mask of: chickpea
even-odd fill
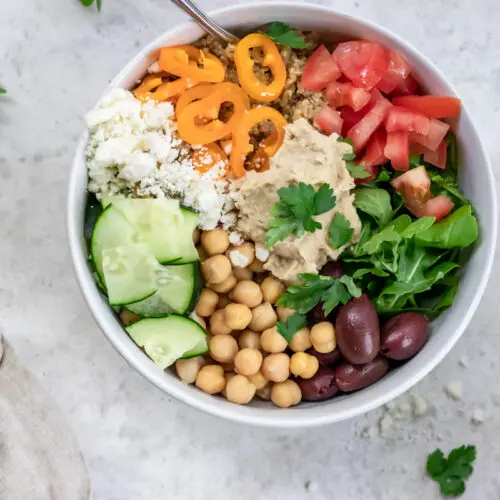
[[[127,326],[140,320],[142,318],[141,317],[134,313],[126,309],[122,309],[119,314],[119,318],[121,323],[123,326]]]
[[[267,401],[271,400],[272,384],[267,384],[266,386],[261,389],[256,390],[256,395],[261,399]]]
[[[275,304],[284,292],[285,288],[282,282],[271,276],[265,278],[261,285],[261,289],[264,301],[273,304]]]
[[[235,369],[236,373],[247,376],[251,376],[256,374],[260,369],[263,361],[263,357],[261,352],[255,349],[248,348],[244,348],[238,352],[234,360]]]
[[[252,281],[243,280],[239,282],[232,291],[231,294],[232,298],[237,302],[245,305],[251,308],[255,308],[257,306],[262,303],[263,295],[260,288],[258,284]]]
[[[290,364],[290,370],[293,375],[298,376],[304,379],[310,379],[315,375],[319,368],[319,363],[317,358],[311,355],[304,352],[297,352],[291,357]]]
[[[252,383],[256,386],[257,390],[263,389],[265,387],[269,384],[269,382],[265,377],[261,371],[258,371],[258,372],[250,376],[249,379]]]
[[[264,265],[264,263],[259,260],[255,259],[249,266],[248,269],[253,272],[256,273],[261,273],[265,272]]]
[[[250,329],[254,331],[261,332],[275,325],[277,321],[277,316],[271,304],[267,302],[261,304],[252,310],[252,320],[250,324]]]
[[[228,249],[229,245],[229,237],[226,231],[222,229],[213,229],[215,230],[204,231],[201,235],[201,243],[209,255],[211,256],[224,253]]]
[[[284,352],[288,345],[287,340],[280,334],[275,326],[267,329],[262,332],[260,340],[261,346],[264,351],[270,353],[277,353]]]
[[[289,317],[294,314],[295,314],[296,311],[292,309],[280,306],[278,306],[277,309],[277,314],[280,322],[286,322]]]
[[[196,386],[201,390],[207,393],[212,394],[216,394],[220,392],[224,389],[226,381],[224,376],[224,372],[222,367],[217,365],[208,365],[201,368],[196,378]]]
[[[282,382],[288,379],[290,374],[289,369],[290,363],[290,359],[288,355],[284,353],[274,353],[276,354],[271,354],[265,358],[264,358],[262,366],[262,372],[267,380],[274,382]]]
[[[228,372],[230,373],[225,373],[225,386],[221,393],[223,396],[223,397],[227,398],[227,394],[226,391],[228,382],[234,377],[236,376],[236,373],[234,373]]]
[[[197,356],[189,359],[178,359],[175,364],[176,373],[182,381],[188,384],[192,384],[195,383],[198,374],[201,369],[205,364],[205,359],[201,356]]]
[[[239,268],[245,268],[252,264],[255,259],[255,248],[253,243],[249,242],[246,242],[242,244],[231,248],[229,252],[229,257],[233,266]]]
[[[328,353],[333,351],[336,347],[336,343],[335,330],[332,324],[328,322],[322,322],[313,326],[311,330],[310,335],[311,341],[314,349],[320,353]]]
[[[251,281],[253,276],[253,272],[248,268],[234,268],[233,271],[234,276],[236,277],[238,281]]]
[[[228,258],[223,255],[217,255],[209,258],[202,263],[202,272],[205,279],[209,284],[219,284],[227,280],[231,275],[231,264]]]
[[[219,302],[218,307],[219,309],[223,309],[232,302],[232,301],[228,295],[221,295],[219,298]]]
[[[226,386],[225,395],[228,401],[237,404],[246,404],[250,402],[253,398],[256,391],[256,387],[243,375],[238,374],[229,379]]]
[[[233,330],[244,330],[250,323],[252,319],[252,312],[249,307],[243,304],[231,303],[225,307],[224,312],[224,322],[227,326]]]
[[[201,232],[199,228],[195,228],[195,229],[193,232],[193,242],[196,246],[200,242]]]
[[[228,278],[224,281],[220,283],[216,284],[209,284],[210,288],[216,292],[219,293],[223,293],[221,294],[227,293],[232,290],[237,283],[237,281],[234,275],[230,274]]]
[[[214,291],[207,288],[204,288],[201,293],[199,301],[196,307],[196,313],[200,316],[204,317],[208,317],[212,315],[215,311],[217,307],[219,300],[219,296]]]
[[[225,317],[224,310],[218,309],[220,310],[215,311],[213,315],[210,318],[210,330],[213,335],[229,335],[233,330],[227,326],[224,321]]]
[[[292,340],[289,344],[290,349],[295,352],[303,352],[313,346],[310,339],[310,332],[308,328],[304,328],[294,333],[292,339]]]
[[[295,381],[291,380],[287,380],[282,382],[274,384],[272,388],[271,394],[271,398],[274,403],[278,406],[282,408],[288,408],[295,405],[299,404],[302,398],[301,391],[299,385]]]
[[[207,260],[209,256],[208,255],[205,249],[200,245],[196,247],[200,258],[200,260],[202,263]]]
[[[232,336],[228,335],[214,335],[209,343],[209,352],[211,357],[215,360],[221,363],[228,363],[233,361],[238,351],[238,345],[236,341]]]
[[[241,333],[239,337],[238,342],[240,349],[249,348],[260,350],[261,348],[261,334],[254,332],[250,330],[246,330]]]

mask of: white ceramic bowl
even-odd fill
[[[145,377],[159,388],[183,402],[217,416],[243,423],[278,428],[306,427],[336,422],[361,414],[382,405],[410,388],[426,375],[442,360],[462,334],[470,321],[484,292],[492,265],[495,247],[497,226],[496,194],[491,166],[466,108],[464,108],[456,128],[460,147],[460,186],[476,208],[481,230],[480,241],[467,265],[454,306],[432,324],[432,333],[428,342],[419,354],[403,366],[391,372],[376,384],[359,392],[319,403],[308,403],[292,409],[283,410],[264,402],[255,402],[248,406],[234,405],[220,398],[207,395],[193,387],[184,384],[174,376],[159,369],[140,351],[124,332],[111,309],[95,284],[87,263],[87,252],[83,235],[83,225],[87,178],[84,155],[87,133],[80,140],[74,161],[69,189],[68,220],[70,248],[78,280],[89,307],[107,337],[126,360]],[[248,30],[265,23],[277,20],[305,29],[321,30],[335,38],[363,38],[377,41],[384,45],[401,51],[406,55],[419,79],[424,82],[430,94],[455,95],[455,90],[432,63],[402,39],[382,28],[320,6],[283,2],[273,2],[229,7],[213,13],[213,17],[226,28]],[[167,32],[141,51],[111,83],[111,87],[130,87],[141,77],[152,60],[155,50],[163,46],[192,42],[201,37],[204,32],[193,22],[189,22]]]

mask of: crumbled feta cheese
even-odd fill
[[[240,233],[236,232],[237,231],[233,231],[229,233],[229,242],[233,245],[238,246],[236,245],[241,245],[244,241]]]
[[[148,73],[157,73],[161,72],[161,69],[159,65],[158,61],[154,61],[148,68]]]
[[[471,420],[473,424],[479,425],[483,423],[485,419],[485,414],[483,409],[478,407],[475,407],[472,413]]]
[[[248,266],[249,262],[249,261],[248,257],[239,251],[237,250],[231,250],[229,254],[231,262],[232,262],[233,266],[238,267],[244,267]]]
[[[448,395],[453,399],[457,401],[462,399],[463,395],[463,388],[461,382],[457,381],[452,381],[445,386],[445,390]]]
[[[262,262],[266,262],[268,260],[270,253],[267,249],[261,246],[256,246],[256,252],[255,254],[257,259]]]
[[[171,103],[142,102],[136,99],[131,92],[121,89],[112,89],[102,100],[99,107],[86,115],[86,122],[91,133],[86,155],[89,178],[88,189],[99,197],[117,195],[147,197],[162,197],[178,199],[184,205],[200,212],[200,228],[213,229],[221,222],[227,230],[236,223],[236,215],[227,213],[234,209],[234,203],[227,193],[228,183],[223,177],[227,167],[226,163],[221,161],[201,173],[196,170],[191,159],[191,147],[179,138],[174,118],[174,109]]]

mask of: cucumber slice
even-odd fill
[[[159,286],[159,265],[152,255],[149,246],[145,244],[137,244],[104,249],[102,253],[102,266],[109,304],[113,306],[124,305],[143,300],[155,293]]]
[[[118,210],[111,206],[104,210],[96,222],[92,235],[90,247],[92,261],[101,282],[104,286],[105,282],[102,263],[104,250],[112,249],[118,247],[132,246],[140,242],[140,237],[133,227]]]
[[[138,346],[143,347],[146,353],[161,369],[165,369],[174,363],[177,359],[189,355],[191,357],[208,351],[206,339],[206,334],[202,327],[192,320],[183,316],[173,315],[163,318],[149,318],[141,320],[125,328],[132,339]],[[199,354],[192,354],[196,351]]]
[[[199,263],[174,266],[164,266],[158,272],[160,287],[157,292],[146,299],[135,303],[129,304],[125,307],[130,311],[141,316],[157,318],[166,316],[173,313],[182,314],[187,314],[191,312],[197,304],[202,288],[202,279]]]
[[[192,240],[192,235],[198,220],[196,213],[186,209],[181,209],[178,200],[158,199],[138,199],[112,197],[101,200],[103,204],[112,204],[131,224],[151,247],[155,257],[161,264],[174,263],[178,265],[197,261],[199,258]]]
[[[103,211],[103,209],[96,197],[93,193],[88,193],[85,211],[84,220],[84,236],[88,243],[91,240],[93,231],[95,227],[97,221]]]

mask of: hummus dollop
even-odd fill
[[[297,238],[293,235],[278,243],[270,249],[269,258],[263,267],[280,279],[289,283],[296,282],[300,273],[317,273],[328,260],[337,260],[344,249],[358,240],[361,228],[361,223],[353,204],[354,196],[351,191],[356,186],[345,165],[344,154],[352,152],[351,145],[337,140],[338,134],[327,136],[320,133],[303,117],[287,126],[284,142],[277,154],[271,160],[269,170],[261,173],[251,171],[243,178],[233,184],[233,194],[236,206],[239,210],[237,225],[238,231],[258,244],[264,244],[271,209],[275,203],[279,201],[278,189],[293,183],[303,182],[312,185],[317,189],[325,183],[332,187],[336,196],[336,203],[334,209],[315,218],[323,227],[313,232],[306,232],[303,237]],[[354,230],[351,241],[340,249],[333,249],[328,240],[328,228],[333,217],[336,212],[342,213],[349,221]]]

